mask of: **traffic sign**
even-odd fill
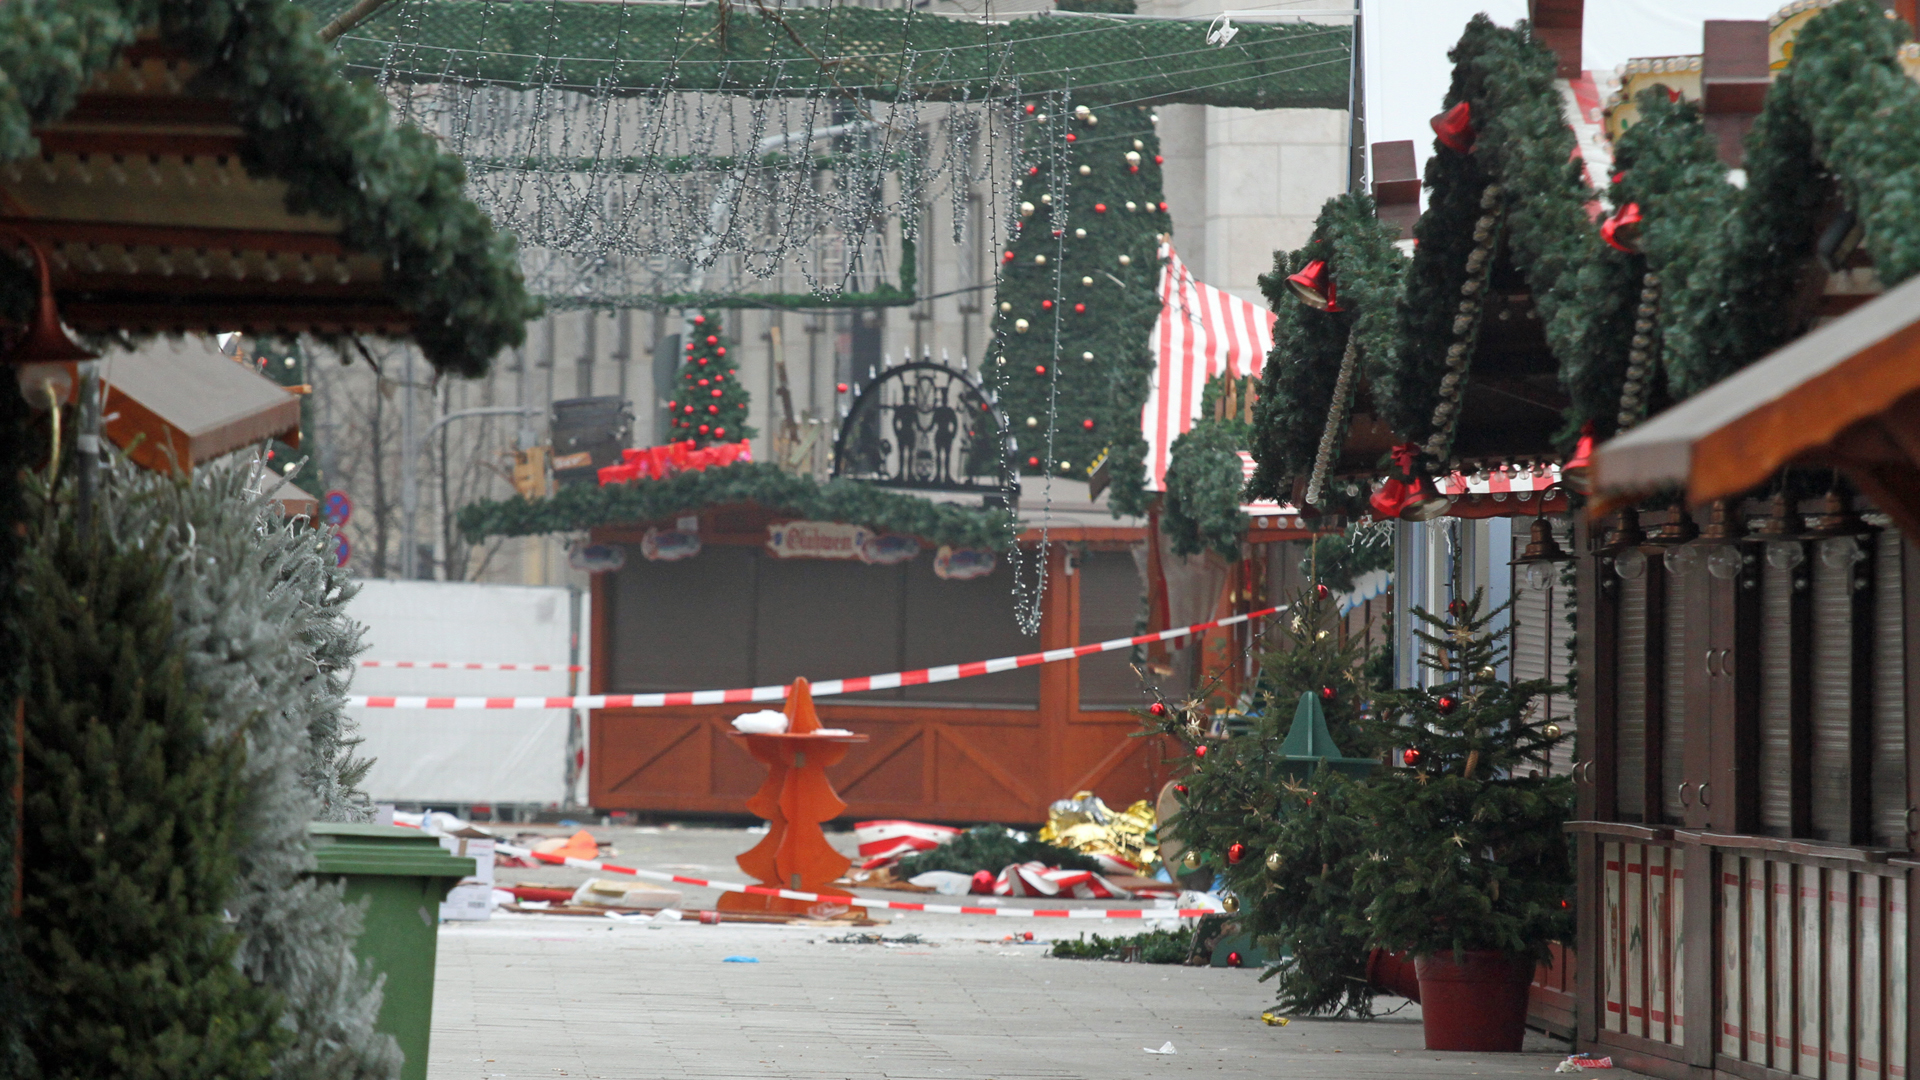
[[[335,546],[336,565],[343,567],[347,565],[350,560],[352,552],[352,546],[348,538],[343,534],[335,534]]]
[[[353,507],[351,498],[344,491],[334,490],[329,492],[324,496],[321,512],[322,521],[336,529],[345,525],[351,518]]]

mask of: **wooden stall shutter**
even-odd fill
[[[1685,776],[1685,749],[1688,714],[1686,689],[1688,589],[1692,586],[1689,575],[1669,573],[1664,578],[1667,588],[1664,613],[1664,692],[1661,725],[1661,803],[1663,814],[1675,821],[1682,819],[1685,810],[1679,796],[1679,785]],[[1694,577],[1704,572],[1696,570]]]
[[[1873,762],[1871,788],[1873,833],[1879,843],[1902,848],[1906,847],[1906,782],[1904,634],[1902,585],[1904,541],[1898,530],[1888,528],[1877,537],[1872,684]]]
[[[1082,554],[1077,572],[1083,575],[1080,584],[1080,642],[1091,642],[1135,635],[1144,588],[1131,551],[1095,551]],[[1144,701],[1141,682],[1132,669],[1132,655],[1126,651],[1116,651],[1079,660],[1079,697],[1083,708],[1143,707]]]
[[[688,560],[655,562],[642,559],[638,550],[630,547],[626,564],[615,573],[610,594],[614,647],[607,680],[609,693],[634,693],[752,686],[756,554],[747,548],[712,546]]]
[[[1572,589],[1557,580],[1547,589],[1536,591],[1526,587],[1524,573],[1513,574],[1513,606],[1512,677],[1515,681],[1541,679],[1558,683],[1567,680],[1570,663],[1567,646],[1571,630],[1565,618],[1572,607]],[[1566,693],[1542,697],[1539,707],[1546,718],[1559,725],[1568,736],[1575,732],[1574,694]],[[1563,776],[1570,770],[1574,754],[1574,740],[1568,737],[1553,752],[1551,772]],[[1513,556],[1521,555],[1526,545],[1526,535],[1515,532]],[[1563,545],[1571,546],[1571,540],[1555,522],[1556,535]]]
[[[1853,573],[1850,566],[1831,566],[1819,554],[1816,543],[1812,577],[1813,613],[1811,811],[1815,838],[1845,843],[1851,841],[1851,632],[1852,604],[1850,584]]]
[[[1765,833],[1788,837],[1792,831],[1791,788],[1792,784],[1791,729],[1793,571],[1764,564],[1762,572],[1760,735],[1760,822]]]
[[[1620,581],[1619,595],[1616,735],[1617,745],[1616,796],[1623,820],[1640,820],[1639,808],[1645,805],[1646,762],[1647,758],[1645,693],[1647,624],[1647,578]]]

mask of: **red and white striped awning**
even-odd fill
[[[1471,475],[1456,472],[1442,478],[1439,484],[1441,493],[1451,498],[1470,495],[1492,495],[1498,497],[1513,493],[1530,493],[1544,490],[1558,482],[1560,477],[1558,465],[1546,464],[1535,469],[1520,467],[1502,467]]]
[[[1272,328],[1277,317],[1263,307],[1196,281],[1169,244],[1161,245],[1162,269],[1158,289],[1162,307],[1150,341],[1156,368],[1141,422],[1147,446],[1147,479],[1150,490],[1163,490],[1172,441],[1188,430],[1199,415],[1205,381],[1230,371],[1235,377],[1258,376],[1272,347]]]

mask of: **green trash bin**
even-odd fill
[[[377,1029],[394,1036],[405,1056],[401,1080],[426,1080],[440,904],[454,884],[475,873],[475,859],[450,855],[434,837],[417,829],[356,823],[315,822],[308,825],[317,865],[315,877],[344,879],[348,903],[367,902],[363,931],[355,947],[356,955],[386,976]]]

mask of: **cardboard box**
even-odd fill
[[[443,835],[438,838],[441,845],[454,855],[474,858],[476,865],[475,875],[461,880],[452,890],[440,906],[441,921],[484,921],[490,919],[494,872],[495,839]]]

